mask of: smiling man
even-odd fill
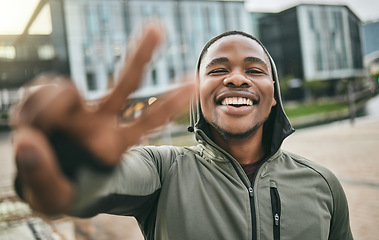
[[[196,100],[193,104],[191,125],[188,129],[195,133],[199,145],[191,147],[159,146],[134,147],[121,156],[117,156],[150,128],[166,121],[167,115],[179,110],[189,95],[188,86],[170,97],[142,116],[129,128],[118,130],[114,125],[116,112],[107,110],[109,106],[115,110],[114,102],[120,104],[124,93],[116,89],[125,86],[126,78],[122,79],[108,100],[96,111],[89,111],[80,104],[80,99],[72,88],[64,87],[57,91],[56,98],[49,97],[49,101],[60,103],[47,105],[37,113],[31,113],[26,107],[38,104],[44,97],[38,92],[16,114],[15,121],[18,128],[15,134],[16,161],[19,171],[19,177],[16,186],[20,195],[36,209],[49,213],[65,212],[75,216],[88,217],[101,213],[135,216],[146,239],[222,239],[245,240],[290,239],[295,240],[352,239],[347,203],[343,190],[335,176],[328,170],[308,160],[280,149],[282,142],[293,130],[283,110],[280,98],[278,80],[274,63],[262,44],[252,36],[243,32],[232,31],[218,35],[206,44],[199,58],[196,77],[198,89]],[[140,56],[150,56],[155,47],[147,48],[158,41],[161,35],[154,27],[148,29],[135,53],[126,64],[123,76],[141,76],[142,66],[150,59],[145,57],[141,60]],[[65,103],[62,92],[71,93],[71,100]],[[66,146],[63,153],[61,145]]]
[[[240,164],[247,164],[256,162],[262,159],[265,151],[263,147],[262,139],[263,133],[263,125],[270,113],[272,107],[276,105],[276,101],[274,97],[274,83],[271,71],[270,61],[263,49],[257,42],[243,35],[230,33],[231,35],[227,37],[228,41],[216,41],[202,54],[201,62],[198,66],[198,77],[200,84],[200,104],[204,118],[211,126],[211,133],[215,142],[237,159]]]

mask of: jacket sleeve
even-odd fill
[[[333,198],[333,215],[331,221],[330,231],[329,238],[331,240],[349,240],[353,238],[350,226],[349,213],[347,198],[341,185],[337,178],[333,174],[332,179],[329,183],[332,192]]]
[[[176,152],[174,147],[140,147],[127,151],[119,165],[109,172],[100,172],[90,168],[83,167],[79,170],[74,184],[76,193],[73,205],[67,214],[80,217],[90,217],[100,213],[109,213],[113,214],[135,216],[144,215],[153,208],[158,197],[163,179],[175,158]]]

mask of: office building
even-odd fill
[[[173,87],[181,80],[180,76],[186,71],[194,71],[198,54],[205,43],[213,36],[226,30],[237,29],[249,32],[253,31],[249,13],[245,10],[243,1],[205,1],[167,0],[159,1],[131,0],[127,1],[115,0],[63,0],[64,7],[67,44],[71,76],[82,93],[87,99],[97,99],[105,94],[117,75],[118,64],[124,53],[132,32],[140,29],[144,21],[153,17],[160,18],[168,33],[166,42],[160,53],[156,54],[145,75],[141,88],[133,94],[133,98],[144,98],[163,93]]]
[[[276,62],[280,78],[289,80],[289,88],[296,89],[300,91],[293,91],[291,95],[286,98],[305,98],[303,86],[311,81],[328,81],[329,87],[328,91],[331,95],[336,94],[339,90],[341,80],[346,80],[358,78],[365,76],[365,72],[363,64],[361,25],[361,21],[347,6],[341,5],[327,5],[302,4],[275,14],[268,14],[260,19],[260,36],[263,43],[268,49]]]

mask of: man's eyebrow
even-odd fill
[[[225,57],[219,57],[221,58],[216,58],[211,60],[210,63],[205,67],[208,68],[216,64],[222,63],[229,62],[229,59]]]
[[[269,65],[263,60],[261,58],[253,57],[247,57],[244,59],[244,63],[245,62],[260,63],[265,65],[267,68],[268,69],[269,69]]]

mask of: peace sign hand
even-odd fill
[[[56,147],[52,145],[51,136],[58,131],[68,136],[64,141],[69,140],[68,146],[81,147],[93,157],[94,164],[111,168],[119,162],[124,151],[136,143],[147,132],[165,123],[178,112],[187,106],[194,91],[194,84],[190,83],[173,91],[155,102],[139,117],[131,123],[124,126],[119,125],[116,118],[128,95],[136,90],[142,78],[145,67],[162,40],[162,30],[157,24],[149,24],[144,30],[143,34],[134,50],[128,57],[115,87],[113,91],[98,106],[90,106],[86,104],[74,86],[66,81],[57,80],[53,83],[43,87],[27,98],[15,112],[12,119],[12,123],[15,129],[13,141],[18,171],[22,185],[21,193],[26,201],[37,210],[47,213],[63,213],[69,208],[75,194],[73,185],[67,176],[66,172],[61,169],[57,159],[61,160],[57,153]],[[63,159],[63,161],[70,160],[78,161],[82,159]],[[75,152],[73,148],[69,148],[66,152]]]

